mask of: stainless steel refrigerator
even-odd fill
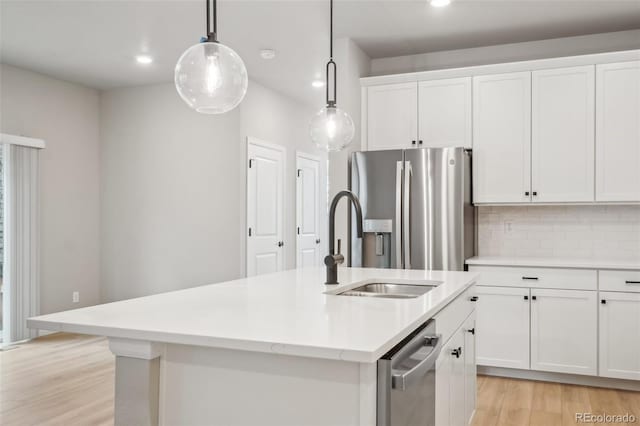
[[[350,265],[355,266],[408,269],[464,270],[466,259],[474,255],[475,243],[475,213],[471,201],[471,152],[462,148],[427,148],[416,149],[354,152],[350,162],[350,188],[358,197],[362,206],[364,234],[362,240],[355,235],[355,215],[351,215]]]

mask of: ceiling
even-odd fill
[[[175,62],[185,48],[195,43],[204,32],[204,1],[179,0],[15,1],[0,0],[0,61],[100,89],[172,81]],[[335,0],[335,38],[350,37],[372,58],[429,52],[640,28],[640,0],[594,0],[548,1],[516,0],[491,1],[481,0],[455,0],[446,8],[432,8],[427,1],[373,0]],[[236,50],[246,63],[250,78],[304,102],[320,102],[324,90],[311,88],[311,80],[322,77],[328,49],[328,1],[302,0],[277,1],[265,0],[220,0],[218,7],[220,41]],[[155,58],[151,65],[141,66],[134,61],[135,55],[147,52]],[[276,49],[277,57],[269,62],[259,57],[260,48]]]

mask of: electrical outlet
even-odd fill
[[[75,303],[79,303],[79,293],[78,291],[74,291],[72,294],[72,302]]]
[[[504,232],[507,234],[512,232],[512,222],[504,222]]]

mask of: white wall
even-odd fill
[[[309,141],[307,127],[312,110],[250,80],[248,93],[241,106],[227,114],[216,116],[198,114],[187,107],[177,94],[172,84],[119,89],[103,92],[101,99],[101,177],[103,209],[101,222],[102,258],[102,301],[117,300],[237,278],[245,273],[246,136],[250,136],[285,146],[287,150],[287,195],[285,248],[287,267],[295,267],[295,149],[301,149],[310,153],[316,153]]]
[[[242,218],[237,211],[241,195],[239,109],[224,115],[205,115],[194,112],[179,98],[172,83],[158,85],[110,90],[102,93],[100,102],[101,124],[101,186],[102,204],[101,229],[101,292],[103,301],[118,300],[237,278],[241,275],[238,233]]]
[[[640,262],[640,206],[626,206],[613,205],[609,206],[529,206],[507,207],[478,207],[478,217],[479,255],[490,256],[589,258],[623,260]]]
[[[40,272],[41,290],[41,312],[45,314],[99,303],[99,93],[95,90],[65,82],[26,70],[2,64],[0,68],[0,127],[2,132],[44,139],[47,145],[45,149],[40,151],[41,187],[40,221],[41,225]],[[80,304],[72,304],[72,291],[80,291]]]
[[[337,106],[349,113],[355,124],[355,134],[352,142],[344,151],[330,153],[329,160],[329,201],[338,192],[348,188],[348,163],[351,153],[361,149],[360,131],[361,125],[361,99],[360,78],[369,75],[371,59],[350,39],[345,38],[334,41],[335,59],[338,68],[337,85],[338,90],[337,97]],[[341,200],[336,212],[336,239],[343,239],[343,254],[347,257],[347,248],[349,243],[348,230],[348,219],[347,200]]]
[[[518,43],[482,47],[385,58],[372,59],[371,64],[371,76],[470,66],[567,56],[636,49],[640,48],[640,30],[625,31]]]
[[[322,196],[321,203],[323,207],[320,218],[321,240],[321,253],[325,255],[327,238],[327,190],[326,186],[327,164],[327,153],[319,150],[311,141],[309,135],[309,121],[316,112],[312,107],[301,104],[276,92],[251,80],[247,95],[239,107],[241,116],[242,158],[246,158],[246,138],[251,137],[286,147],[285,230],[285,268],[290,269],[296,266],[296,163],[296,152],[302,152],[321,158],[321,182],[326,182],[321,191]],[[242,242],[242,259],[244,267],[246,244],[246,220],[243,220],[243,225],[240,231],[240,238]],[[246,212],[246,197],[243,192],[242,202],[239,208],[241,212]],[[246,188],[246,173],[242,173],[242,188]],[[243,161],[242,166],[247,165]],[[319,105],[318,110],[323,106]]]

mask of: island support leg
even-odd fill
[[[159,393],[160,359],[162,351],[162,345],[156,343],[129,339],[109,338],[109,347],[116,357],[115,386],[115,403],[114,422],[115,426],[157,426],[159,422],[158,416],[159,412]]]

